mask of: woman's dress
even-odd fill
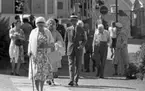
[[[16,63],[20,62],[21,63],[25,62],[24,61],[24,53],[23,46],[17,46],[15,43],[16,39],[11,37],[14,36],[19,35],[19,36],[24,38],[25,35],[24,34],[23,30],[19,29],[21,30],[17,31],[16,32],[15,28],[11,28],[13,29],[10,29],[9,34],[9,36],[11,40],[9,48],[9,55],[11,59],[11,62],[13,61],[12,59],[14,59],[15,64]],[[20,57],[20,61],[19,59]]]
[[[33,64],[35,68],[33,68],[34,74],[34,79],[37,80],[45,81],[47,77],[48,78],[52,78],[52,75],[51,66],[48,58],[49,48],[45,48],[41,47],[41,44],[46,44],[47,42],[47,36],[46,35],[41,33],[41,32],[38,33],[37,44],[37,54],[36,58],[33,58],[34,62],[33,60],[34,63]]]
[[[53,62],[52,61],[53,67],[53,72],[57,72],[59,67],[60,69],[61,67],[61,62],[62,56],[63,56],[65,52],[63,51],[65,51],[64,48],[64,44],[63,39],[59,32],[55,30],[56,31],[53,31],[51,32],[54,39],[55,47],[55,51],[53,53],[55,57],[58,57],[54,59],[54,57],[51,57],[51,58]]]

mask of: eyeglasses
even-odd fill
[[[44,24],[44,22],[37,22],[37,24]]]

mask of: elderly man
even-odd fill
[[[108,44],[110,47],[112,40],[111,39],[108,31],[103,28],[105,27],[101,24],[99,24],[98,27],[98,29],[96,30],[94,34],[93,45],[93,59],[97,60],[96,61],[96,65],[98,69],[98,71],[97,76],[101,78],[104,78],[104,72],[105,62],[107,58]]]
[[[71,20],[72,26],[71,26],[68,28],[67,28],[65,36],[65,43],[67,43],[67,52],[69,64],[69,69],[70,81],[68,85],[72,86],[76,85],[74,86],[78,86],[78,81],[81,68],[82,59],[83,53],[83,47],[84,47],[87,40],[87,37],[86,37],[84,29],[80,26],[77,26],[78,19],[76,15],[72,15],[71,18]]]

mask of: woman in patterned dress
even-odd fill
[[[19,76],[19,71],[21,63],[25,62],[24,61],[24,54],[23,47],[21,44],[20,46],[16,45],[16,41],[17,39],[21,39],[24,40],[25,38],[25,36],[23,30],[19,27],[21,26],[21,22],[19,21],[17,21],[13,24],[15,24],[14,28],[11,28],[9,32],[9,36],[11,40],[9,48],[9,53],[12,66],[12,70],[11,75],[15,75]],[[15,71],[15,65],[17,62],[17,67]]]
[[[115,56],[113,62],[115,71],[114,75],[118,75],[119,72],[119,75],[125,75],[126,70],[128,65],[129,58],[128,54],[127,43],[128,39],[127,41],[128,37],[127,36],[122,29],[122,24],[120,23],[116,23],[117,31],[117,39],[115,52]]]
[[[45,19],[42,17],[38,17],[36,20],[36,22],[37,28],[33,29],[30,35],[29,39],[28,54],[31,58],[30,57],[29,72],[29,78],[34,78],[37,91],[43,91],[43,89],[44,83],[47,77],[52,78],[52,74],[50,60],[48,59],[48,55],[52,50],[53,52],[54,46],[53,41],[54,41],[50,31],[49,30],[45,28]],[[40,90],[39,88],[40,85]]]

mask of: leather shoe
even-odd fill
[[[69,86],[73,86],[74,84],[72,80],[71,82],[69,82],[68,86],[69,84]]]
[[[78,83],[74,83],[74,86],[78,86]]]
[[[90,72],[90,70],[88,69],[84,72]]]
[[[100,76],[101,79],[104,79],[104,76]]]

